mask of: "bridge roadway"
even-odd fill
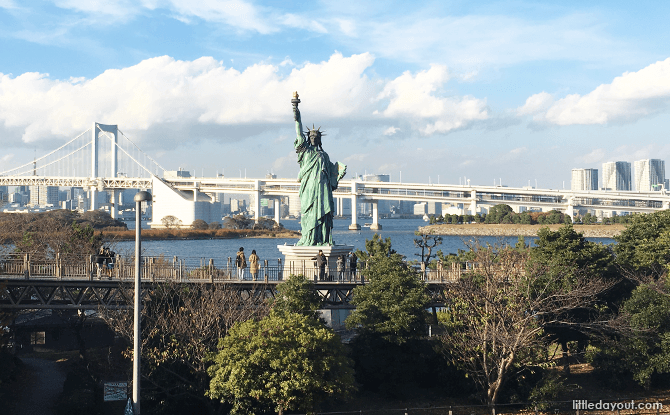
[[[342,180],[334,193],[340,213],[343,199],[350,199],[352,203],[352,229],[359,229],[357,222],[357,204],[363,202],[372,204],[373,221],[372,228],[379,228],[377,203],[382,200],[449,203],[463,206],[463,210],[475,214],[483,206],[488,207],[503,203],[510,205],[517,211],[522,207],[531,210],[548,211],[554,209],[570,214],[577,208],[594,209],[613,212],[642,212],[647,213],[670,208],[670,195],[664,191],[648,192],[618,191],[580,191],[545,189],[519,188],[496,186],[463,186],[459,185],[362,181],[356,180]],[[152,189],[156,180],[161,180],[174,189],[200,192],[212,195],[216,193],[243,194],[253,194],[256,205],[253,209],[258,219],[261,198],[276,198],[298,194],[300,183],[294,179],[181,178],[161,179],[155,176],[151,178],[134,178],[122,177],[110,178],[100,177],[96,178],[33,176],[0,176],[0,186],[44,185],[49,186],[73,186],[98,191],[128,189]],[[277,214],[275,220],[280,221]]]
[[[91,257],[43,260],[35,260],[26,255],[6,258],[0,262],[0,309],[96,309],[100,307],[113,308],[132,308],[134,292],[134,261],[118,257],[111,269],[103,269],[99,272]],[[235,270],[229,264],[221,268],[213,267],[213,259],[204,265],[189,264],[176,258],[171,261],[160,258],[144,258],[141,284],[144,295],[157,284],[168,282],[183,284],[221,284],[238,291],[245,298],[274,298],[277,285],[289,278],[290,271],[280,266],[262,265],[258,274],[259,280],[253,282],[247,274],[244,280],[237,280]],[[324,308],[353,308],[350,304],[354,288],[366,283],[361,274],[347,271],[340,277],[332,276],[326,281],[317,281],[318,269],[312,266],[302,267],[301,272],[314,282],[314,288],[324,301]],[[429,293],[433,296],[435,304],[440,304],[441,285],[461,277],[461,267],[454,267],[449,270],[428,270],[422,275]]]

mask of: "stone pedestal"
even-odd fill
[[[357,224],[350,224],[348,229],[351,230],[360,230],[361,228],[361,226]]]
[[[317,255],[319,250],[322,250],[328,262],[326,269],[326,278],[331,281],[337,281],[337,258],[342,255],[345,255],[345,265],[347,264],[349,252],[354,250],[353,246],[344,245],[322,246],[306,246],[284,245],[278,245],[278,249],[285,257],[281,274],[282,279],[287,280],[291,274],[300,275],[304,275],[308,279],[314,281],[318,280],[318,267],[313,259]]]
[[[373,230],[380,230],[382,229],[382,225],[378,223],[373,223],[370,225],[370,229]]]

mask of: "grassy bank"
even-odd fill
[[[479,236],[536,236],[539,229],[547,227],[554,231],[565,225],[560,224],[550,225],[532,225],[510,224],[440,224],[438,225],[430,225],[418,228],[420,232],[429,234],[444,235]],[[612,225],[574,225],[574,229],[578,232],[583,233],[585,237],[595,237],[612,238],[618,235],[625,229],[625,225],[617,224]]]
[[[240,229],[212,229],[204,230],[182,229],[144,229],[142,232],[142,240],[149,240],[189,239],[225,239],[248,238],[299,238],[301,233],[285,229],[279,230],[262,230]],[[135,230],[104,230],[103,235],[106,240],[113,240],[117,241],[130,240],[134,240],[135,236]]]

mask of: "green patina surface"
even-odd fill
[[[333,245],[334,243],[332,236],[334,207],[333,190],[337,188],[339,180],[346,174],[346,166],[341,163],[333,163],[326,152],[318,145],[313,144],[303,132],[300,112],[295,105],[294,112],[297,136],[294,143],[294,147],[298,155],[298,161],[300,168],[298,180],[300,184],[301,222],[302,236],[297,245],[306,246]]]

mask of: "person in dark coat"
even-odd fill
[[[357,257],[356,255],[352,250],[349,254],[349,262],[350,274],[350,278],[355,278],[357,269]]]
[[[313,257],[312,260],[315,260],[317,266],[319,270],[318,277],[318,279],[323,281],[325,278],[325,269],[327,265],[327,259],[324,254],[322,250],[319,250],[317,256]],[[315,282],[317,279],[316,274],[315,276]]]

